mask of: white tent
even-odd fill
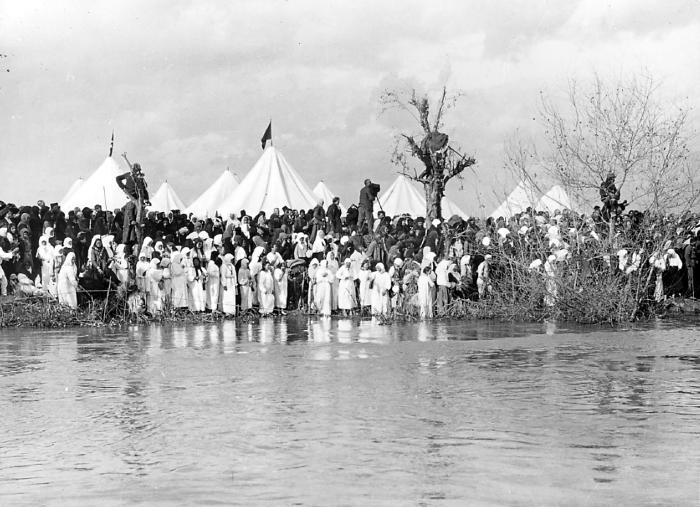
[[[332,202],[333,198],[337,196],[337,194],[334,194],[322,180],[313,188],[314,195],[319,199],[323,199],[324,203],[324,208],[328,208],[328,207]],[[341,203],[340,207],[342,215],[346,213],[346,208]]]
[[[399,174],[397,178],[378,199],[379,206],[375,207],[375,212],[383,209],[388,216],[393,216],[407,213],[414,217],[422,216],[426,217],[426,200],[424,194],[416,188],[406,176]],[[442,214],[444,218],[449,218],[455,214],[464,218],[469,218],[469,215],[464,212],[453,202],[446,197],[443,197],[442,204]]]
[[[116,161],[108,156],[95,172],[84,181],[82,185],[60,203],[62,209],[66,212],[75,208],[92,207],[96,204],[99,204],[107,210],[114,210],[120,208],[126,203],[128,199],[126,195],[116,182],[116,177],[123,173]]]
[[[508,196],[504,202],[492,212],[489,216],[494,218],[503,217],[507,219],[515,214],[523,211],[529,207],[535,207],[537,202],[537,192],[531,183],[522,180],[513,191]]]
[[[264,211],[269,214],[274,208],[281,208],[287,206],[293,209],[312,209],[316,204],[318,199],[300,176],[274,146],[270,145],[265,148],[262,155],[232,194],[219,206],[219,211],[225,216],[231,213],[238,213],[243,209],[249,214],[255,215],[260,211]]]
[[[235,175],[227,168],[213,184],[202,193],[185,211],[186,214],[192,213],[196,216],[201,218],[206,217],[213,217],[220,208],[222,204],[235,190],[238,186],[239,182]]]
[[[538,202],[536,206],[536,210],[541,211],[547,211],[551,213],[555,212],[557,210],[572,209],[570,198],[564,189],[558,185],[554,185]]]
[[[66,202],[77,190],[81,187],[85,180],[81,177],[74,182],[61,200],[60,203]]]
[[[185,206],[183,202],[176,193],[170,184],[166,180],[150,199],[151,203],[150,209],[154,211],[159,211],[167,213],[175,209],[180,210],[184,210]]]

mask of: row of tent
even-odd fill
[[[321,198],[325,206],[329,206],[335,194],[323,182],[319,182],[312,191],[279,150],[270,144],[246,176],[240,181],[228,168],[190,205],[186,206],[169,183],[165,181],[151,197],[151,210],[169,212],[175,209],[200,217],[219,215],[224,216],[244,210],[249,214],[255,214],[261,210],[269,214],[274,208],[312,209]],[[113,157],[107,157],[94,173],[84,180],[80,179],[74,183],[60,202],[62,209],[67,210],[100,204],[110,210],[122,207],[128,199],[116,183],[116,177],[123,172]],[[406,176],[399,174],[395,181],[379,196],[377,210],[384,210],[388,216],[407,213],[413,216],[425,216],[426,204],[424,195]],[[522,183],[491,216],[509,216],[531,206],[531,190]],[[455,215],[468,218],[467,214],[445,196],[442,203],[443,216],[448,217]],[[563,200],[571,207],[567,197],[563,199],[560,193],[549,197],[547,204],[561,206]],[[530,203],[520,209],[522,203]],[[343,214],[346,209],[341,206]]]

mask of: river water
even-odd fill
[[[700,505],[700,326],[656,323],[635,330],[557,329],[551,325],[516,325],[485,323],[426,323],[383,326],[370,321],[277,318],[254,324],[227,322],[217,325],[142,327],[123,330],[0,331],[0,505],[389,505]]]

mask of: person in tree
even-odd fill
[[[129,202],[124,206],[123,210],[124,216],[122,242],[126,244],[135,239],[132,235],[133,230],[132,226],[136,225],[137,211],[137,203],[141,202],[146,206],[150,205],[149,197],[146,182],[139,163],[135,163],[131,166],[131,170],[116,177],[116,181],[119,186],[129,197]]]
[[[603,206],[602,215],[607,220],[617,212],[619,206],[620,192],[615,183],[616,178],[614,173],[610,172],[607,177],[601,184],[599,192]]]

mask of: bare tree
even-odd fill
[[[410,179],[420,182],[424,188],[426,199],[426,219],[443,218],[441,205],[447,183],[453,178],[460,177],[463,171],[477,162],[474,158],[460,153],[460,149],[451,145],[448,136],[440,131],[443,126],[443,116],[446,111],[455,105],[459,95],[448,95],[446,87],[443,87],[433,119],[430,113],[430,104],[427,96],[418,96],[413,88],[407,98],[405,93],[388,90],[382,94],[381,101],[384,109],[397,109],[405,111],[415,119],[422,132],[417,135],[400,134],[391,160],[401,168],[402,173]],[[413,166],[409,158],[419,161],[420,171]]]
[[[616,176],[618,189],[637,209],[658,212],[676,211],[689,208],[698,199],[698,186],[690,166],[687,128],[688,110],[677,107],[662,107],[658,97],[658,88],[651,77],[633,77],[610,86],[596,76],[590,86],[583,89],[574,81],[570,82],[566,104],[559,105],[549,96],[542,94],[540,115],[544,125],[544,134],[552,153],[541,165],[544,171],[583,203],[591,204],[597,200],[596,194],[602,182],[612,173]]]

